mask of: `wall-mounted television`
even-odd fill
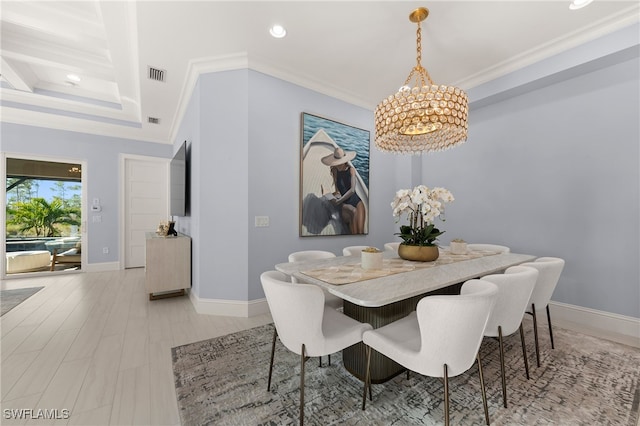
[[[185,140],[179,148],[173,157],[170,162],[170,216],[187,216],[189,212],[189,165],[187,147],[187,143]]]

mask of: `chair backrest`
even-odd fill
[[[400,244],[400,242],[390,242],[384,244],[384,247],[386,251],[392,251],[397,252]]]
[[[468,250],[477,250],[494,251],[504,253],[508,253],[510,252],[510,248],[506,246],[500,245],[490,244],[472,243],[467,245]]]
[[[498,327],[501,326],[503,336],[507,336],[512,334],[518,330],[520,325],[538,277],[538,270],[534,268],[523,266],[514,266],[509,268],[502,274],[493,274],[482,277],[483,280],[490,281],[498,287],[498,293],[495,306],[489,318],[485,332],[485,336],[495,337],[499,336]]]
[[[288,256],[288,262],[293,262],[310,260],[321,259],[336,257],[336,256],[333,252],[318,250],[308,250],[304,251],[300,251],[292,253]]]
[[[304,343],[308,351],[312,353],[319,352],[314,345],[321,345],[324,340],[322,325],[324,309],[324,294],[320,287],[308,284],[293,284],[286,281],[286,276],[277,271],[266,271],[259,276],[278,335],[282,343],[291,351],[299,355],[301,354],[301,345]]]
[[[360,256],[362,251],[371,246],[362,245],[364,246],[350,246],[343,248],[343,255],[346,256],[353,256],[357,255]]]
[[[306,261],[309,260],[322,259],[331,258],[336,256],[333,252],[318,250],[308,250],[304,251],[300,251],[292,253],[288,256],[288,262]],[[295,277],[291,276],[291,282],[298,283],[298,281]]]
[[[466,371],[473,365],[482,340],[489,315],[495,303],[498,290],[495,285],[488,281],[480,280],[470,280],[462,284],[466,294],[455,296],[428,296],[419,301],[416,309],[421,335],[421,340],[416,364],[406,366],[419,373],[435,377],[443,377],[443,365],[447,364],[449,377],[453,377]]]
[[[530,308],[531,304],[535,304],[537,310],[546,308],[552,296],[565,264],[563,259],[555,257],[541,257],[532,262],[523,263],[522,266],[528,266],[536,268],[539,272],[538,278],[527,307]]]

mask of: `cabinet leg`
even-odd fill
[[[149,300],[156,300],[160,299],[173,297],[177,297],[185,295],[185,291],[186,290],[182,289],[177,291],[164,293],[155,294],[151,293],[149,295]]]

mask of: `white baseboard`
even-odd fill
[[[220,299],[205,299],[198,296],[191,290],[189,294],[190,299],[196,311],[200,314],[239,317],[251,317],[270,312],[265,298],[251,301],[222,300]]]
[[[81,269],[85,272],[94,272],[115,271],[120,270],[120,262],[104,262],[102,263],[94,263],[83,265],[85,266]]]
[[[640,318],[636,318],[582,307],[558,302],[551,301],[549,305],[551,313],[552,324],[561,327],[636,347],[640,347]],[[546,326],[547,322],[546,315],[538,314],[538,321]]]
[[[635,318],[558,302],[550,301],[550,308],[553,325],[640,348],[640,318]],[[240,317],[250,317],[270,312],[265,298],[251,301],[240,301],[213,299],[204,299],[197,296],[194,292],[190,292],[189,297],[197,312],[201,314]],[[546,327],[547,323],[546,314],[538,315],[539,327]]]

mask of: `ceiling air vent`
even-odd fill
[[[152,124],[159,124],[160,119],[155,117],[150,117],[149,115],[148,120],[148,122]]]
[[[163,82],[165,81],[165,77],[166,71],[149,66],[148,69],[148,78],[152,80]]]

